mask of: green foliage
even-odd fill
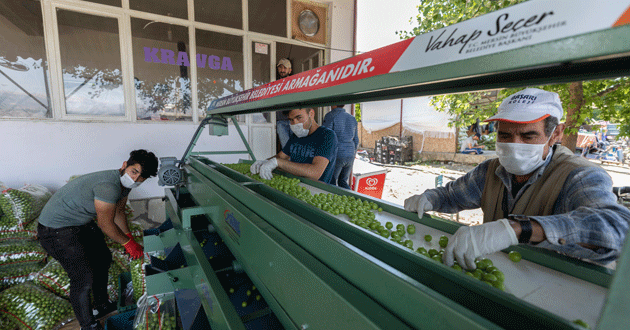
[[[630,136],[630,77],[622,77],[615,79],[597,80],[583,82],[583,101],[581,105],[576,104],[572,101],[568,83],[542,86],[530,86],[558,93],[562,102],[565,113],[563,120],[567,120],[566,113],[569,108],[579,106],[579,111],[575,114],[579,117],[573,119],[578,123],[584,123],[592,119],[605,120],[620,124],[620,136]],[[443,95],[433,97],[431,102],[438,111],[446,111],[455,116],[450,124],[465,128],[475,122],[478,117],[482,120],[495,114],[498,106],[504,98],[524,88],[509,88],[500,90],[495,97],[489,98],[487,92],[480,92],[459,94]],[[564,131],[567,134],[577,133],[579,127],[571,127]],[[471,106],[471,104],[482,103],[486,101],[485,105]]]
[[[361,108],[359,103],[356,103],[355,106],[355,117],[357,121],[357,122],[361,122]]]
[[[543,86],[529,86],[559,93],[566,116],[567,110],[572,108],[576,109],[574,121],[577,125],[566,129],[565,134],[577,133],[579,125],[591,119],[605,120],[619,124],[620,136],[630,136],[630,81],[628,77],[591,81],[583,82],[583,102],[579,104],[572,104],[573,97],[570,93],[569,83]],[[525,0],[506,0],[502,1],[478,0],[433,0],[431,1],[421,1],[417,7],[419,13],[415,18],[411,18],[410,22],[416,21],[417,25],[410,31],[396,31],[401,39],[411,38],[417,35],[429,32],[503,8],[523,2]],[[483,120],[496,113],[496,108],[505,97],[522,89],[522,87],[499,90],[496,97],[488,92],[477,92],[436,96],[432,98],[432,104],[440,111],[446,111],[452,115],[450,126],[466,127],[475,122],[477,118]]]
[[[413,31],[396,31],[401,39],[406,39],[466,20],[526,1],[524,0],[505,0],[501,1],[487,0],[427,0],[421,2],[417,7],[420,13],[414,18],[410,18],[410,23],[415,19],[419,25],[411,30]]]

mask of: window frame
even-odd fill
[[[251,88],[251,72],[252,66],[251,41],[270,42],[271,60],[275,57],[276,42],[288,44],[303,45],[303,43],[290,38],[291,24],[290,16],[291,10],[291,1],[287,1],[287,36],[283,37],[272,35],[267,35],[249,31],[248,0],[242,0],[243,30],[195,21],[194,8],[194,0],[187,0],[188,12],[188,19],[183,19],[159,15],[130,9],[128,0],[122,0],[122,7],[117,7],[78,0],[40,0],[42,10],[44,34],[44,45],[49,68],[48,81],[51,93],[52,118],[1,117],[0,120],[34,120],[76,122],[122,122],[156,124],[196,124],[200,123],[198,104],[198,75],[196,61],[197,46],[196,41],[196,29],[238,36],[242,37],[244,88]],[[72,115],[67,114],[63,82],[57,15],[57,9],[66,10],[79,13],[118,19],[118,23],[125,116],[116,116]],[[191,94],[192,121],[161,121],[137,120],[136,93],[133,79],[134,71],[131,26],[131,17],[178,25],[188,28]],[[329,63],[331,43],[329,39],[326,45],[308,45],[314,48],[319,48],[324,51],[323,64]],[[245,125],[252,125],[251,115],[246,115]]]

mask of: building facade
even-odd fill
[[[271,0],[4,0],[0,3],[0,147],[0,179],[5,185],[16,188],[26,183],[38,183],[55,190],[64,184],[70,176],[111,168],[119,168],[132,149],[146,148],[160,157],[173,156],[181,158],[211,100],[264,84],[276,79],[276,63],[281,58],[290,58],[294,74],[352,56],[354,44],[355,0],[315,1]],[[275,113],[242,115],[236,118],[257,157],[268,157],[276,151]],[[197,143],[198,150],[214,151],[244,149],[241,140],[232,123],[227,137],[202,136]],[[131,194],[130,200],[159,196],[164,192],[152,178]],[[234,162],[243,156],[217,156],[216,161]]]

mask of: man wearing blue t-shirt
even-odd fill
[[[322,126],[329,128],[335,132],[338,140],[338,151],[331,184],[347,189],[351,189],[349,182],[357,149],[359,144],[357,125],[356,118],[344,110],[344,105],[335,105],[331,107],[331,111],[324,116]]]
[[[337,150],[337,138],[334,132],[327,128],[319,126],[314,119],[314,109],[309,108],[305,109],[297,109],[283,112],[289,119],[292,133],[286,145],[277,155],[269,159],[256,161],[249,169],[254,174],[259,174],[263,179],[272,180],[272,172],[276,167],[294,175],[304,177],[313,180],[318,180],[326,183],[330,183],[334,169]]]

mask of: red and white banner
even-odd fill
[[[393,72],[410,70],[497,53],[505,51],[610,28],[630,23],[630,0],[606,0],[602,1],[588,0],[534,0],[500,10],[434,31],[338,62],[304,72],[226,97],[213,101],[208,110],[242,103],[260,100],[280,95],[322,89],[370,77]]]

